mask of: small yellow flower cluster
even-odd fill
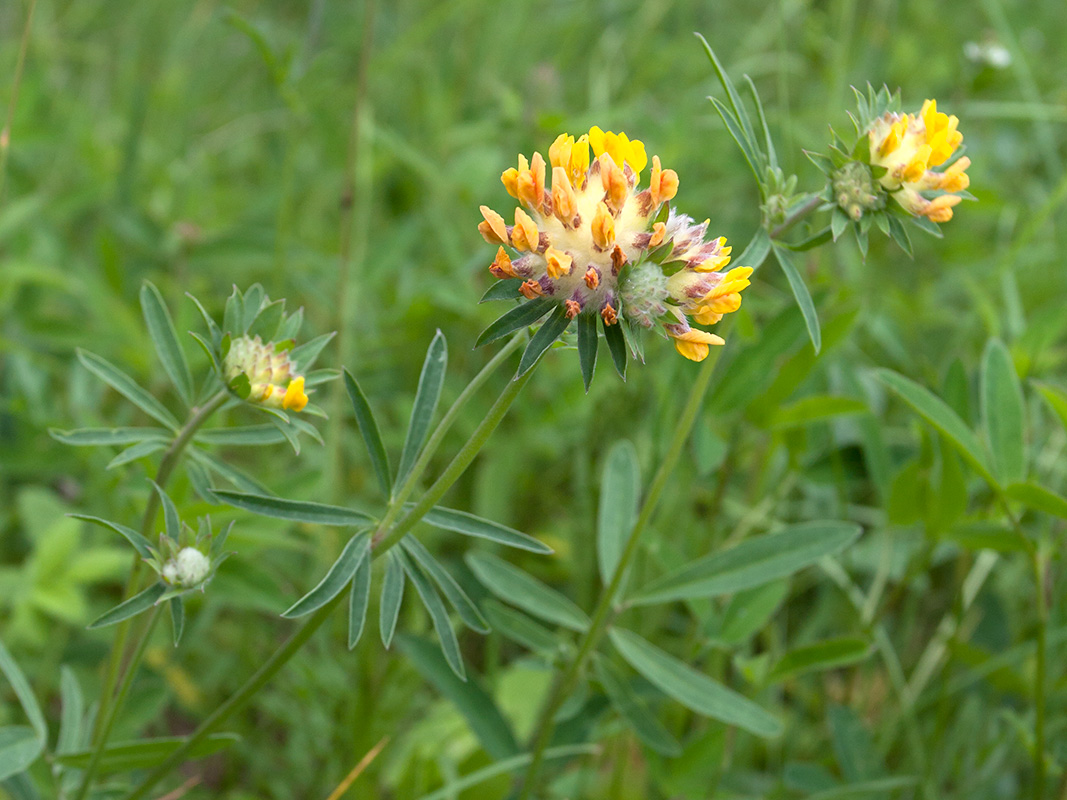
[[[229,386],[248,402],[289,411],[300,412],[307,406],[308,398],[305,389],[305,378],[295,373],[295,368],[289,357],[287,349],[280,348],[272,342],[264,344],[259,337],[242,336],[232,341],[224,359],[224,373]]]
[[[970,182],[965,170],[971,165],[970,158],[962,157],[942,172],[932,169],[946,163],[962,142],[964,136],[957,130],[958,118],[937,111],[936,100],[926,100],[919,115],[888,113],[876,120],[868,132],[870,147],[870,164],[887,170],[879,179],[882,186],[911,214],[926,217],[934,222],[946,222],[953,217],[953,209],[962,199],[958,193],[966,189]],[[922,195],[923,190],[945,192],[929,200]]]
[[[578,138],[562,133],[549,148],[549,165],[538,152],[528,159],[520,154],[517,167],[506,170],[500,177],[508,193],[519,201],[512,225],[488,206],[482,206],[479,230],[489,243],[501,245],[489,270],[495,277],[523,279],[519,291],[528,299],[545,298],[565,306],[568,319],[583,314],[598,314],[606,327],[623,320],[649,329],[658,322],[683,356],[699,362],[708,355],[710,345],[723,344],[721,337],[691,327],[688,316],[707,326],[740,307],[740,291],[749,285],[750,268],[739,268],[723,274],[730,252],[723,237],[704,242],[708,222],[696,226],[688,216],[659,214],[662,205],[675,197],[679,183],[677,172],[662,167],[659,157],[653,155],[648,188],[638,191],[641,172],[649,165],[643,142],[596,127]],[[551,188],[546,187],[546,169],[551,165]],[[510,246],[519,254],[513,259],[503,245]]]

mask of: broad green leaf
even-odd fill
[[[155,605],[166,591],[166,585],[158,581],[141,592],[108,611],[89,624],[88,628],[93,629],[112,625],[136,615]]]
[[[139,442],[125,449],[114,457],[107,465],[106,469],[110,470],[153,454],[166,448],[168,443],[166,441],[152,440]]]
[[[0,728],[0,781],[26,770],[39,758],[43,751],[45,742],[40,739],[32,728],[25,726],[8,726]]]
[[[457,638],[449,620],[447,611],[437,592],[423,570],[408,557],[398,552],[398,559],[415,588],[418,595],[430,617],[438,637],[441,651],[449,667],[462,682],[466,680],[465,670]]]
[[[202,430],[194,436],[199,443],[220,446],[254,446],[276,444],[286,441],[287,437],[273,424],[262,424]]]
[[[464,790],[488,781],[497,776],[514,772],[528,765],[533,758],[529,753],[502,760],[449,782],[441,789],[420,797],[416,800],[452,800]],[[543,756],[544,761],[570,758],[582,755],[593,755],[601,751],[597,745],[583,744],[581,745],[570,745],[545,749]]]
[[[290,500],[271,496],[214,489],[213,492],[223,501],[233,506],[268,517],[299,522],[332,526],[359,526],[375,522],[374,518],[367,513],[353,509],[307,501]]]
[[[70,514],[72,518],[82,520],[108,528],[120,534],[134,547],[142,558],[151,558],[150,542],[140,533],[126,526],[93,516],[80,514]]]
[[[922,417],[952,443],[975,470],[994,488],[998,485],[989,468],[979,440],[976,436],[947,404],[924,387],[900,374],[887,369],[879,369],[875,371],[876,377],[896,393]]]
[[[603,657],[595,660],[596,675],[612,705],[630,726],[641,740],[653,750],[669,757],[676,757],[682,754],[681,746],[656,718],[642,698],[633,690],[626,679],[612,663]]]
[[[770,682],[777,681],[802,673],[829,669],[855,663],[866,659],[872,651],[870,641],[856,637],[843,637],[818,642],[792,649],[781,658],[772,669],[769,678]]]
[[[1047,383],[1036,381],[1031,381],[1038,390],[1052,411],[1056,414],[1065,430],[1067,430],[1067,392],[1060,388]]]
[[[811,341],[815,352],[819,352],[821,348],[821,332],[817,312],[808,289],[803,279],[793,262],[792,257],[786,249],[781,247],[772,245],[776,257],[786,276],[803,317]]]
[[[388,462],[388,457],[381,438],[380,431],[368,401],[359,384],[349,371],[344,369],[344,383],[353,408],[355,417],[379,484],[385,497],[390,497],[392,490],[391,475]]]
[[[630,665],[660,690],[695,712],[743,729],[761,737],[776,737],[782,734],[783,727],[780,721],[754,702],[710,678],[656,647],[636,634],[622,628],[613,628],[608,632],[613,645]]]
[[[597,525],[597,552],[601,579],[604,586],[610,584],[628,538],[637,518],[641,491],[640,470],[636,450],[629,440],[621,440],[614,445],[608,454],[602,476]]]
[[[385,647],[389,648],[394,634],[403,597],[405,582],[404,571],[396,552],[389,550],[386,554],[386,568],[382,586],[379,614],[379,625],[382,642]]]
[[[369,602],[372,579],[371,558],[363,558],[357,569],[352,582],[349,605],[348,638],[348,647],[351,651],[358,643],[363,633]]]
[[[627,351],[625,335],[621,323],[608,325],[602,321],[605,340],[615,368],[620,377],[625,381],[627,364]]]
[[[853,398],[829,395],[816,395],[803,398],[791,404],[779,407],[771,420],[771,426],[780,429],[801,426],[843,415],[861,413],[868,410],[865,403]]]
[[[1029,508],[1063,518],[1067,519],[1067,499],[1060,495],[1033,482],[1013,483],[1006,488],[1005,493],[1008,498],[1021,503]]]
[[[520,359],[517,376],[521,376],[531,369],[541,356],[567,329],[571,321],[568,317],[565,306],[559,305],[531,338]]]
[[[106,446],[110,445],[121,446],[130,445],[152,440],[168,442],[172,439],[172,432],[162,428],[140,427],[128,427],[124,428],[89,428],[66,431],[55,429],[49,429],[50,436],[61,443],[73,446]]]
[[[984,432],[992,454],[995,473],[1004,484],[1020,482],[1026,479],[1027,466],[1025,432],[1024,401],[1020,383],[1007,348],[998,339],[991,339],[988,344],[983,355],[981,375],[981,407]]]
[[[423,518],[423,522],[437,528],[491,541],[514,548],[542,554],[550,554],[554,552],[551,548],[532,537],[498,523],[465,512],[437,506],[430,510]]]
[[[429,433],[429,429],[438,403],[444,379],[447,363],[447,345],[444,335],[438,330],[430,344],[425,358],[396,478],[397,483],[402,485],[413,467]]]
[[[593,377],[596,362],[599,339],[597,328],[597,317],[589,312],[588,314],[579,314],[576,321],[577,325],[578,347],[580,367],[586,392],[588,393]]]
[[[489,343],[535,323],[545,315],[551,308],[552,304],[549,300],[542,298],[534,298],[510,310],[491,324],[481,333],[476,342],[475,347],[479,347]]]
[[[158,289],[150,281],[144,281],[140,293],[140,300],[145,321],[148,331],[164,369],[187,407],[193,405],[194,390],[192,377],[185,354],[181,347],[171,316]]]
[[[184,631],[185,621],[185,615],[184,602],[182,597],[171,597],[168,602],[171,618],[174,647],[178,646]]]
[[[482,634],[490,633],[490,629],[480,611],[462,588],[448,572],[415,537],[407,536],[402,540],[402,545],[406,551],[415,561],[433,580],[449,602],[456,610],[463,622],[471,629]]]
[[[467,553],[466,561],[480,581],[498,598],[518,607],[539,618],[583,633],[591,623],[586,614],[569,599],[522,570],[490,554],[479,552]]]
[[[729,549],[708,555],[652,583],[631,600],[631,604],[642,605],[703,597],[710,597],[742,591],[789,575],[843,549],[860,535],[860,527],[852,523],[837,521],[815,521],[790,526],[779,532],[747,540]]]
[[[492,698],[472,676],[465,680],[459,680],[433,644],[422,638],[401,634],[397,639],[399,648],[410,660],[418,672],[452,703],[463,716],[487,753],[495,760],[512,757],[519,752],[519,747],[509,724]]]
[[[729,645],[741,644],[763,628],[776,612],[789,593],[790,583],[789,579],[782,579],[740,592],[734,595],[724,613],[717,639]]]
[[[90,352],[78,349],[76,355],[83,366],[143,411],[176,433],[181,428],[175,417],[154,397],[146,390],[136,383],[133,379],[106,360]]]
[[[348,586],[362,562],[369,557],[371,544],[370,537],[364,533],[358,533],[352,537],[343,549],[340,555],[317,586],[280,615],[286,618],[296,618],[313,612],[329,602]]]
[[[56,753],[61,754],[73,752],[82,746],[86,731],[84,730],[85,712],[85,703],[84,696],[73,670],[64,664],[60,671],[61,715],[60,727],[56,745]]]
[[[551,656],[559,652],[561,643],[552,632],[527,616],[489,597],[483,605],[483,611],[490,625],[494,631],[532,651]]]
[[[186,742],[186,737],[163,737],[124,743],[109,744],[104,750],[97,771],[103,774],[124,772],[155,767]],[[235,733],[211,733],[193,746],[185,758],[201,758],[219,752],[241,740]],[[56,762],[67,768],[82,769],[87,767],[92,756],[92,750],[84,750],[56,756]]]

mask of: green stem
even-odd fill
[[[1035,716],[1035,732],[1034,765],[1035,777],[1034,796],[1035,800],[1043,800],[1045,792],[1046,773],[1045,766],[1046,693],[1047,673],[1047,632],[1048,612],[1046,578],[1046,572],[1043,559],[1039,548],[1035,548],[1032,558],[1037,598],[1038,626],[1036,636],[1036,668],[1034,692]]]
[[[138,785],[125,796],[124,800],[140,800],[177,766],[196,745],[215,730],[234,713],[245,706],[251,699],[301,648],[346,597],[342,592],[318,610],[232,695],[209,716],[190,736]],[[488,413],[445,470],[415,506],[389,530],[378,529],[372,558],[379,557],[396,544],[436,503],[464,472],[503,418],[510,406],[533,373],[532,369],[521,377],[509,382]]]
[[[7,161],[10,148],[11,129],[25,64],[33,18],[38,0],[30,0],[26,21],[21,38],[12,87],[4,126],[0,130],[0,200],[2,200],[6,171]]]
[[[199,429],[231,396],[222,390],[201,407],[193,410],[186,422],[165,452],[158,469],[155,481],[161,488],[165,487],[180,459],[185,447]],[[120,676],[120,670],[128,639],[132,620],[125,620],[119,624],[112,647],[95,727],[93,740],[102,748],[102,725],[108,714],[113,695]],[[148,538],[154,525],[161,501],[157,492],[151,491],[148,498],[140,529],[141,534]],[[127,600],[139,590],[142,567],[142,560],[139,555],[135,555],[124,594]]]
[[[812,195],[808,200],[791,213],[778,225],[769,231],[769,235],[772,240],[778,239],[793,226],[813,212],[825,201],[817,195]]]
[[[589,657],[595,649],[606,628],[614,609],[614,601],[628,567],[638,552],[641,535],[656,509],[659,499],[677,463],[697,417],[712,377],[720,350],[716,350],[714,355],[705,360],[692,388],[683,411],[676,424],[670,446],[653,480],[634,526],[608,586],[601,594],[590,626],[581,639],[577,653],[562,678],[554,683],[549,697],[541,711],[533,738],[533,757],[524,777],[519,800],[528,800],[532,796],[545,753],[555,728],[554,719],[560,707],[573,690]]]
[[[91,784],[106,746],[107,741],[115,721],[128,693],[147,646],[159,617],[162,606],[156,605],[153,609],[143,634],[131,658],[114,702],[108,709],[100,731],[97,744],[93,751],[90,762],[84,773],[74,800],[84,800]]]

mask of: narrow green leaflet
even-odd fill
[[[386,553],[386,569],[383,581],[379,613],[379,626],[382,643],[388,649],[393,639],[403,598],[405,583],[404,571],[396,552],[391,550]]]
[[[397,637],[398,647],[410,660],[418,672],[452,703],[463,716],[487,753],[496,760],[512,757],[519,752],[519,747],[510,725],[492,698],[472,675],[465,680],[459,680],[432,643],[423,638],[402,634]]]
[[[178,646],[184,631],[185,621],[185,615],[184,602],[181,597],[173,597],[168,601],[171,618],[174,647]]]
[[[554,552],[551,548],[532,537],[498,523],[465,512],[437,506],[430,510],[421,521],[437,528],[491,541],[510,547],[540,554],[550,554]]]
[[[579,632],[585,631],[591,622],[582,610],[566,597],[520,569],[490,554],[479,552],[470,552],[465,559],[478,579],[498,598],[518,607],[539,618]]]
[[[695,34],[702,44],[717,76],[727,94],[731,109],[736,116],[744,133],[743,137],[751,147],[755,148],[756,140],[754,131],[740,96],[717,56],[706,40],[700,33]],[[758,176],[757,180],[762,180],[762,176]]]
[[[883,797],[889,792],[914,786],[919,783],[919,779],[911,776],[894,776],[851,783],[809,795],[805,800],[850,800],[867,795],[872,795]]]
[[[137,551],[142,558],[151,558],[150,542],[141,534],[133,529],[123,525],[93,516],[80,514],[70,514],[71,517],[108,528],[122,535]]]
[[[429,434],[429,429],[439,400],[447,365],[447,344],[444,336],[439,329],[428,348],[420,377],[413,408],[396,478],[397,484],[403,484],[415,462]]]
[[[272,423],[202,430],[195,435],[196,442],[219,446],[256,446],[276,444],[286,441],[287,437]]]
[[[1062,518],[1067,519],[1067,499],[1060,495],[1033,482],[1015,483],[1008,486],[1005,491],[1005,495],[1010,499],[1021,503],[1029,508]]]
[[[414,586],[419,597],[430,616],[439,640],[441,651],[450,668],[461,681],[466,681],[465,670],[457,638],[449,620],[447,610],[432,584],[421,568],[402,553],[398,553],[398,559]]]
[[[755,270],[763,264],[771,249],[771,241],[768,233],[765,228],[760,227],[735,263],[751,267]]]
[[[775,255],[786,276],[803,317],[811,341],[816,354],[821,350],[821,332],[817,312],[807,286],[793,262],[792,257],[786,249],[772,244]]]
[[[137,443],[125,449],[117,455],[107,464],[106,469],[110,470],[134,461],[141,459],[166,448],[168,443],[165,441],[151,440]]]
[[[141,592],[118,605],[99,617],[88,625],[89,630],[112,625],[141,613],[154,605],[166,591],[166,586],[161,582],[157,582]]]
[[[189,457],[207,469],[225,479],[244,492],[254,495],[270,496],[270,490],[257,480],[245,472],[231,465],[198,447],[187,447],[187,453]]]
[[[806,397],[788,405],[779,407],[775,412],[771,420],[772,427],[780,429],[798,427],[844,415],[861,413],[869,410],[864,402],[853,398],[829,395],[815,395]]]
[[[608,632],[613,645],[628,663],[654,685],[662,691],[695,712],[743,729],[761,737],[776,737],[782,734],[783,727],[780,721],[754,702],[721,684],[716,682],[648,642],[636,634],[622,628],[613,628]]]
[[[764,627],[777,611],[789,593],[790,583],[789,579],[782,579],[736,593],[731,599],[723,615],[721,626],[718,632],[718,640],[728,645],[737,645],[746,641]]]
[[[875,371],[876,377],[899,396],[956,447],[972,467],[993,487],[999,486],[989,468],[980,442],[975,434],[945,402],[921,385],[891,370],[882,368]]]
[[[449,602],[455,609],[464,623],[473,630],[484,635],[490,632],[488,624],[478,608],[462,588],[448,572],[417,539],[411,536],[406,536],[401,543],[404,549],[433,580]]]
[[[0,640],[0,670],[7,679],[32,727],[13,726],[0,729],[0,780],[23,771],[38,758],[47,743],[48,733],[44,716],[30,685],[21,669],[12,657],[4,644]]]
[[[375,522],[374,518],[367,513],[353,509],[307,501],[289,500],[271,496],[214,489],[213,492],[223,501],[233,506],[265,516],[298,522],[336,526],[359,526]]]
[[[627,362],[627,350],[625,334],[620,323],[608,325],[602,321],[605,340],[615,368],[620,377],[625,381]]]
[[[480,347],[536,322],[548,312],[552,304],[544,298],[534,298],[510,310],[488,326],[480,335],[474,347]]]
[[[61,714],[59,732],[56,745],[56,753],[61,754],[73,752],[82,746],[85,730],[85,703],[84,696],[73,670],[64,664],[60,672]]]
[[[391,497],[392,485],[387,453],[381,438],[380,431],[368,401],[359,384],[349,371],[344,369],[344,383],[354,411],[355,418],[383,494],[387,497]]]
[[[354,575],[350,593],[348,631],[348,650],[354,649],[361,637],[364,629],[369,602],[372,578],[371,557],[362,559]]]
[[[762,173],[762,160],[758,151],[746,136],[737,117],[722,101],[715,97],[708,97],[710,101],[720,116],[729,133],[738,146],[760,189],[761,196],[765,195],[764,180]]]
[[[140,292],[140,300],[146,325],[151,339],[165,371],[187,407],[192,406],[194,394],[193,380],[185,354],[181,346],[170,314],[158,289],[150,281],[145,281]]]
[[[506,278],[494,282],[479,300],[479,303],[505,299],[517,299],[520,297],[519,288],[524,281],[520,278]]]
[[[134,742],[109,744],[104,750],[98,768],[99,773],[118,773],[154,767],[185,743],[186,737],[166,737],[141,740]],[[189,750],[186,758],[201,758],[219,752],[241,740],[235,733],[214,733],[208,735]],[[91,749],[56,756],[56,762],[67,768],[82,769],[88,766],[92,755]]]
[[[981,407],[984,432],[992,454],[995,473],[1004,484],[1025,481],[1027,469],[1025,433],[1024,402],[1021,386],[1008,350],[998,339],[991,339],[984,352],[981,373]]]
[[[849,665],[866,659],[872,651],[871,643],[866,639],[857,637],[841,637],[813,643],[790,650],[773,667],[768,678],[772,682],[779,681],[792,676],[813,671],[819,671]]]
[[[518,367],[517,376],[521,376],[531,369],[545,351],[565,332],[571,321],[568,317],[565,306],[560,305],[555,310],[536,332],[531,339],[523,353]]]
[[[489,597],[484,603],[483,610],[490,625],[494,631],[530,650],[550,657],[559,652],[561,643],[551,631],[523,614]]]
[[[83,366],[143,411],[176,433],[181,428],[175,417],[154,397],[146,390],[139,385],[128,375],[101,357],[87,351],[77,349],[77,357]]]
[[[577,328],[578,348],[580,367],[586,392],[588,393],[593,378],[596,362],[599,339],[597,328],[597,318],[592,314],[579,314],[576,320]]]
[[[490,780],[496,776],[514,772],[528,765],[532,759],[531,754],[524,754],[502,760],[449,782],[441,789],[422,796],[417,800],[452,800],[462,791]],[[544,761],[570,758],[581,755],[593,755],[601,751],[598,745],[570,745],[545,749],[543,756]]]
[[[773,168],[778,168],[778,161],[770,130],[767,121],[763,107],[754,83],[747,74],[743,76],[753,100],[764,141],[769,166]]]
[[[370,556],[370,537],[364,533],[358,533],[350,539],[337,559],[317,586],[280,615],[286,618],[296,618],[313,612],[329,602],[347,587],[364,560]]]
[[[620,671],[606,659],[598,658],[595,662],[596,675],[612,705],[645,744],[658,753],[671,757],[676,757],[682,754],[681,746],[656,718],[647,705],[634,691]]]
[[[608,454],[602,476],[597,525],[597,553],[602,583],[606,586],[610,583],[630,533],[637,519],[641,489],[640,472],[636,451],[632,443],[627,440],[621,440],[614,445]]]
[[[152,484],[160,499],[164,515],[165,531],[166,535],[176,542],[179,541],[182,528],[181,520],[176,507],[172,500],[162,488],[153,481]]]
[[[1060,388],[1047,383],[1036,381],[1031,381],[1045,400],[1051,410],[1056,414],[1065,430],[1067,430],[1067,392]]]
[[[845,548],[860,535],[860,527],[852,523],[837,521],[815,521],[790,526],[779,532],[747,540],[729,549],[708,555],[652,583],[638,593],[630,602],[636,606],[703,597],[710,597],[737,592],[767,583],[789,575]]]
[[[89,428],[66,431],[55,429],[49,429],[49,433],[52,438],[64,444],[72,446],[125,446],[153,440],[160,441],[165,443],[171,441],[172,433],[164,428],[140,427],[127,427],[125,428]]]

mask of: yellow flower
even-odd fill
[[[544,187],[546,164],[541,154],[518,158],[517,166],[502,173],[502,184],[521,206],[514,211],[515,226],[507,226],[502,215],[483,205],[479,230],[489,243],[511,246],[518,254],[510,258],[502,246],[489,269],[496,278],[520,278],[519,293],[529,299],[544,298],[559,306],[570,321],[582,314],[598,315],[605,330],[622,322],[632,328],[659,328],[685,357],[698,361],[707,356],[711,345],[722,344],[722,338],[690,327],[689,316],[698,324],[713,324],[740,306],[740,292],[747,287],[752,270],[746,267],[720,272],[729,263],[731,250],[724,237],[704,240],[709,223],[695,224],[691,218],[663,207],[677,195],[679,180],[676,171],[663,168],[658,156],[653,156],[648,188],[640,188],[640,174],[649,162],[643,142],[596,127],[578,138],[562,133],[550,146],[551,188]]]
[[[242,336],[232,341],[225,355],[223,369],[229,387],[244,400],[255,404],[297,412],[301,411],[307,406],[308,397],[305,391],[305,378],[296,373],[287,351],[272,342],[264,344],[259,337]]]
[[[970,158],[962,157],[942,172],[934,170],[949,159],[961,144],[964,136],[957,130],[958,118],[937,111],[936,100],[926,100],[918,114],[887,113],[875,121],[868,132],[870,148],[870,164],[886,169],[879,181],[904,209],[916,216],[924,216],[935,222],[944,222],[953,218],[952,208],[962,200],[956,193],[965,190],[970,185],[966,170],[970,165]],[[927,191],[940,191],[948,193],[930,199],[921,194]]]

